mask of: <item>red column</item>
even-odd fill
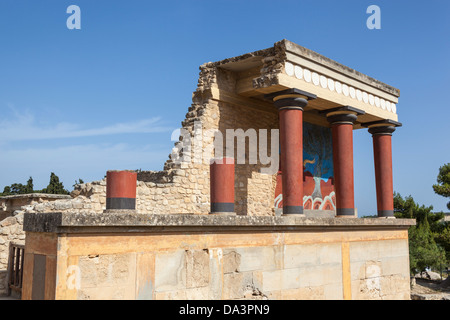
[[[135,210],[136,200],[136,193],[137,173],[133,171],[107,171],[107,186],[106,191],[107,195],[106,204],[106,210]]]
[[[299,108],[291,108],[287,107],[279,109],[280,133],[281,163],[282,173],[283,214],[303,214],[303,126],[303,109]]]
[[[372,132],[373,140],[374,160],[376,185],[378,217],[394,217],[393,192],[393,181],[392,158],[392,147],[391,142],[392,134],[395,130],[395,127],[391,126],[383,126],[379,127],[373,127],[369,129],[370,134]]]
[[[354,186],[353,163],[353,128],[352,124],[334,124],[332,127],[333,155],[334,173],[334,179],[336,198],[336,214],[338,217],[345,216],[354,216]]]
[[[283,215],[303,215],[303,108],[307,106],[308,100],[315,99],[316,95],[293,88],[266,95],[265,98],[274,101],[275,107],[279,110],[280,138],[280,165],[282,172]]]
[[[235,191],[235,166],[233,158],[224,158],[222,159],[213,159],[210,165],[210,191],[211,213],[234,213]]]
[[[364,111],[348,106],[330,110],[327,114],[327,120],[331,123],[332,131],[333,155],[334,184],[336,196],[336,217],[356,217],[354,199],[354,183],[353,160],[353,124],[357,119],[357,115],[364,114]]]

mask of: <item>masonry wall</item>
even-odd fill
[[[11,242],[18,244],[25,244],[25,233],[23,230],[23,218],[24,220],[23,212],[15,212],[15,216],[10,216],[1,221],[0,222],[0,296],[6,295],[8,290],[7,285],[7,272],[8,264],[9,246]]]
[[[130,233],[98,234],[62,235],[31,233],[27,234],[27,251],[26,275],[44,271],[45,285],[40,284],[34,294],[53,299],[259,299],[410,299],[407,230],[397,230],[349,231],[343,231],[250,232],[165,233]],[[25,277],[23,299],[31,299],[35,284],[30,283],[32,277]]]

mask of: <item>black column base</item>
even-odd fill
[[[283,215],[292,215],[296,214],[299,215],[303,215],[303,206],[283,206]]]
[[[389,217],[394,218],[394,211],[392,210],[378,210],[377,215],[378,213],[378,217]]]
[[[353,208],[337,208],[336,211],[336,216],[341,217],[348,217],[355,216],[355,209]]]
[[[234,213],[234,203],[211,203],[211,213]]]
[[[106,201],[106,209],[109,210],[135,210],[136,208],[136,198],[107,198]]]

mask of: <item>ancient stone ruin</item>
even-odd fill
[[[3,197],[0,214],[18,228],[2,227],[0,247],[5,249],[12,239],[3,228],[13,229],[25,246],[23,264],[22,299],[410,299],[409,276],[408,229],[415,221],[393,218],[392,134],[399,125],[396,107],[399,90],[289,41],[283,40],[269,48],[201,66],[198,84],[173,150],[161,172],[108,171],[106,179],[76,186],[70,197],[62,199],[32,198],[15,207]],[[377,210],[378,219],[359,219],[354,203],[353,148],[352,131],[366,128],[373,138]],[[2,252],[1,267],[5,268],[6,258]]]

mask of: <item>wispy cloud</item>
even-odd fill
[[[95,128],[84,128],[80,125],[75,123],[63,122],[58,123],[48,126],[41,125],[29,111],[20,112],[10,105],[8,106],[12,113],[12,117],[0,120],[0,142],[7,142],[33,140],[55,139],[68,138],[75,138],[95,136],[123,134],[140,133],[167,132],[172,129],[163,125],[160,117],[156,117],[138,120],[130,122],[125,122],[117,123],[106,126]]]

